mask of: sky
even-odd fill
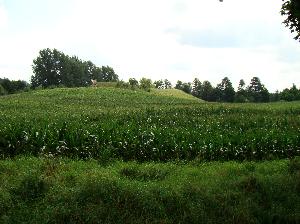
[[[243,78],[248,85],[252,77],[258,76],[263,84],[272,92],[292,86],[293,83],[300,87],[300,43],[293,39],[293,35],[281,22],[285,19],[280,14],[281,0],[225,0],[221,2],[216,0],[77,0],[0,0],[0,78],[19,79],[29,81],[32,74],[32,62],[43,48],[55,48],[69,55],[75,55],[84,60],[90,60],[98,66],[108,65],[114,68],[120,79],[127,80],[131,77],[138,79],[145,77],[155,80],[168,78],[174,85],[178,79],[187,82],[191,82],[198,77],[201,81],[208,80],[214,85],[218,84],[226,75],[232,82],[234,87],[237,88],[239,80]]]

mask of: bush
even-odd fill
[[[148,92],[150,92],[150,90],[152,83],[151,79],[143,78],[140,80],[140,88]]]

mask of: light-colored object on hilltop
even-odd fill
[[[95,87],[96,87],[97,83],[97,80],[95,79],[96,80],[92,79],[91,78],[92,86]]]

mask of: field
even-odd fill
[[[192,160],[196,159],[205,161],[218,160],[256,160],[282,158],[289,158],[300,154],[300,103],[248,104],[209,104],[176,90],[146,92],[109,88],[79,88],[77,89],[60,89],[36,91],[15,95],[0,98],[0,155],[5,158],[20,155],[33,155],[64,156],[83,159],[87,158],[102,159],[116,158],[126,160],[151,161]]]
[[[236,104],[207,103],[177,90],[154,90],[150,92],[121,89],[109,87],[97,88],[66,88],[34,91],[0,97],[0,189],[0,223],[300,223],[300,116],[300,103]]]

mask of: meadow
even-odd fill
[[[300,155],[300,106],[298,102],[289,103],[247,104],[232,104],[206,103],[178,90],[155,90],[151,92],[136,91],[112,88],[76,88],[72,89],[58,89],[34,91],[26,93],[12,95],[0,98],[0,155],[4,158],[20,155],[32,155],[59,156],[82,159],[91,158],[103,160],[112,159],[143,161],[200,160],[206,161],[219,160],[223,161],[234,160],[257,160],[283,158],[289,158]]]
[[[300,223],[300,139],[299,135],[300,121],[300,102],[289,103],[285,102],[261,104],[233,104],[207,103],[177,90],[153,90],[149,92],[108,87],[93,88],[63,88],[40,90],[0,97],[0,223]]]

